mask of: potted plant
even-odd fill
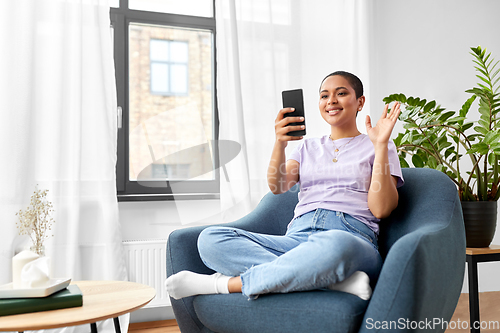
[[[403,94],[394,94],[384,98],[384,103],[398,101],[403,105],[400,120],[404,122],[404,133],[400,133],[394,141],[397,147],[402,167],[409,167],[409,159],[414,167],[428,167],[444,172],[457,186],[463,209],[468,247],[487,247],[491,242],[495,232],[497,217],[497,201],[500,197],[500,167],[499,163],[500,151],[500,121],[498,113],[500,109],[500,78],[498,64],[487,51],[479,46],[470,49],[479,82],[475,87],[466,91],[472,96],[464,103],[459,111],[450,111],[443,108],[434,101],[429,101],[416,97],[407,97]],[[473,104],[477,106],[478,115],[472,115],[469,112]]]

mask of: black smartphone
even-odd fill
[[[283,108],[296,108],[293,112],[285,114],[285,117],[305,117],[304,108],[303,97],[303,93],[302,89],[297,89],[293,90],[282,91]],[[288,135],[293,136],[302,136],[306,135],[305,127],[303,130],[293,131],[289,132]],[[293,122],[286,126],[305,125],[305,120],[302,122]]]

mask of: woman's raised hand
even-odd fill
[[[289,132],[301,130],[305,128],[305,125],[286,126],[291,123],[303,122],[305,117],[285,117],[285,114],[292,112],[296,109],[292,108],[282,108],[279,112],[275,121],[275,126],[276,142],[285,142],[285,146],[288,141],[299,140],[303,138],[303,136],[292,136],[288,135]]]
[[[392,131],[398,119],[399,115],[401,111],[399,101],[393,107],[389,113],[388,112],[389,104],[385,105],[384,111],[381,117],[377,123],[375,127],[372,127],[371,120],[369,115],[366,116],[366,127],[367,133],[370,139],[374,145],[381,144],[387,144],[391,136]]]

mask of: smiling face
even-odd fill
[[[356,126],[356,114],[363,107],[365,99],[364,96],[357,98],[354,90],[347,79],[339,75],[335,75],[326,78],[322,84],[320,89],[319,102],[319,109],[323,118],[326,122],[332,126],[332,139],[335,131],[339,137],[356,133],[356,136],[359,132]]]

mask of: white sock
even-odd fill
[[[176,300],[186,297],[203,294],[229,294],[228,283],[230,277],[222,275],[221,273],[217,273],[209,275],[200,274],[188,271],[182,271],[167,278],[165,282],[168,294]]]
[[[365,272],[357,271],[348,278],[338,283],[332,284],[327,289],[341,291],[353,294],[359,297],[364,300],[368,300],[371,296],[372,292],[370,285],[370,281],[368,276]]]

